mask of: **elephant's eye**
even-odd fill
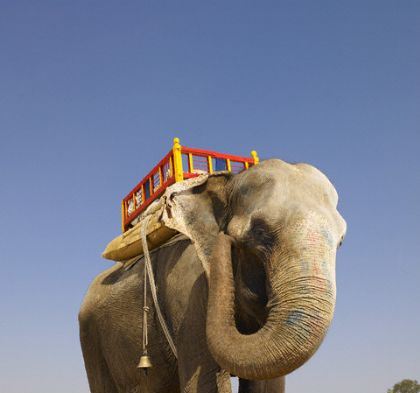
[[[264,234],[266,231],[265,224],[263,221],[263,220],[258,219],[254,219],[251,226],[251,230],[254,237],[258,238],[264,236]]]
[[[269,228],[266,222],[262,219],[258,218],[254,218],[251,223],[250,230],[250,234],[253,239],[258,243],[266,248],[271,248],[274,243],[274,237]]]

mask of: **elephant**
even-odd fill
[[[116,264],[98,275],[88,289],[79,312],[80,338],[91,393],[140,392],[165,393],[188,392],[194,393],[231,392],[230,375],[239,377],[239,392],[281,393],[285,391],[285,376],[309,360],[323,340],[333,317],[336,295],[335,268],[336,253],[346,233],[346,223],[337,210],[338,196],[334,187],[323,173],[311,165],[302,163],[291,164],[279,159],[267,159],[238,174],[224,173],[209,175],[204,183],[173,196],[178,207],[175,215],[183,219],[188,235],[150,252],[160,307],[177,350],[177,356],[172,352],[152,305],[149,312],[148,350],[153,366],[145,372],[136,368],[142,353],[142,321],[144,264],[142,259],[128,267]]]

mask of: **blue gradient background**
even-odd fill
[[[337,257],[338,300],[335,318],[326,340],[312,360],[288,377],[288,393],[319,392],[327,393],[382,392],[403,378],[420,378],[420,206],[420,76],[420,2],[416,1],[231,1],[227,2],[91,1],[0,1],[0,251],[1,273],[0,300],[0,391],[9,393],[88,392],[78,338],[77,311],[89,283],[96,274],[111,265],[99,256],[107,242],[120,232],[120,199],[169,149],[174,135],[187,145],[246,155],[255,148],[262,158],[275,157],[314,164],[329,176],[340,194],[340,210],[348,223],[348,236]]]

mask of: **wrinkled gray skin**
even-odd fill
[[[240,174],[212,176],[204,184],[177,196],[179,204],[184,204],[183,217],[190,224],[195,244],[186,239],[152,253],[152,261],[160,304],[178,350],[178,360],[173,356],[152,307],[149,316],[149,352],[153,365],[147,375],[136,367],[142,352],[143,260],[128,270],[116,265],[97,276],[90,287],[79,314],[81,342],[91,393],[136,392],[168,393],[173,392],[230,392],[229,373],[240,377],[240,392],[284,393],[284,376],[299,367],[311,357],[323,340],[332,318],[335,301],[335,253],[345,234],[346,224],[337,211],[337,193],[326,177],[314,167],[304,164],[291,165],[280,160],[268,160]]]

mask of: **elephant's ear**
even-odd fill
[[[191,239],[196,249],[199,258],[208,278],[209,274],[209,266],[208,261],[211,255],[218,233],[223,229],[227,214],[228,187],[230,179],[232,175],[223,172],[218,174],[208,175],[203,175],[171,186],[165,193],[165,208],[162,215],[162,221],[168,227],[182,233]]]

